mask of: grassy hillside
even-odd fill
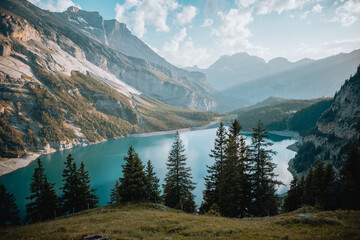
[[[236,219],[208,216],[197,216],[170,209],[160,205],[141,203],[143,204],[134,204],[117,207],[108,207],[98,208],[81,212],[72,216],[58,218],[54,220],[42,223],[0,230],[3,239],[80,239],[89,235],[98,235],[107,236],[113,239],[357,239],[360,235],[360,211],[307,212],[299,211],[273,217]]]

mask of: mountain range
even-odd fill
[[[192,73],[173,66],[157,55],[139,39],[132,35],[125,25],[112,20],[106,21],[98,13],[83,11],[73,7],[62,13],[54,13],[43,10],[24,0],[3,0],[0,5],[0,109],[1,116],[0,127],[1,157],[18,157],[29,151],[37,152],[68,148],[77,145],[86,144],[123,136],[135,132],[143,132],[175,129],[205,124],[213,120],[214,114],[203,112],[215,108],[218,104],[209,96],[211,91],[203,73]]]
[[[256,103],[262,101],[271,96],[284,98],[299,99],[309,99],[329,96],[333,96],[343,83],[345,79],[355,72],[357,67],[360,63],[360,50],[356,50],[349,53],[342,53],[319,60],[305,59],[295,62],[291,62],[284,58],[277,58],[273,59],[268,62],[261,58],[244,53],[240,53],[229,56],[223,56],[207,69],[200,69],[196,67],[186,69],[193,71],[198,71],[206,74],[208,81],[213,88],[219,91],[218,95],[233,99],[227,102],[226,110],[231,110]]]

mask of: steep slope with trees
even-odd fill
[[[334,99],[331,105],[321,116],[318,120],[314,129],[304,137],[302,145],[296,157],[290,161],[290,170],[296,175],[307,171],[312,165],[314,167],[319,161],[331,162],[336,169],[339,169],[343,164],[345,160],[351,144],[355,142],[359,143],[360,131],[360,67],[358,67],[357,72],[346,81],[339,91],[335,94]]]

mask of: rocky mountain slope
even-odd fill
[[[57,14],[41,10],[25,0],[3,0],[0,5],[0,137],[1,157],[20,157],[26,152],[47,152],[53,149],[61,149],[123,136],[133,132],[165,130],[187,127],[207,123],[213,119],[214,114],[195,111],[190,109],[208,110],[217,104],[205,95],[206,89],[197,90],[196,83],[186,76],[180,76],[163,66],[138,58],[126,56],[76,28]]]
[[[165,76],[159,77],[166,81],[168,78],[191,88],[194,92],[206,96],[213,91],[212,90],[206,79],[205,75],[199,72],[190,72],[176,67],[167,62],[166,60],[158,55],[148,46],[130,32],[124,23],[120,23],[114,19],[110,20],[104,20],[98,12],[90,12],[79,9],[75,7],[70,7],[66,12],[56,14],[67,22],[84,33],[97,40],[109,47],[122,53],[128,56],[140,58],[157,65],[158,70]],[[161,93],[153,92],[154,87],[143,85],[143,82],[136,82],[135,84],[133,79],[129,84],[144,92],[152,94],[154,96],[161,95]],[[206,106],[204,110],[208,110],[216,105],[212,102],[213,105]],[[196,106],[189,106],[192,108],[196,108]]]
[[[304,60],[294,63],[286,64],[289,66],[284,68],[279,68],[279,66],[287,66],[283,64],[277,64],[273,63],[276,59],[266,64],[270,67],[277,65],[275,74],[271,71],[266,74],[262,70],[258,70],[259,74],[265,74],[256,78],[246,81],[239,79],[239,84],[223,91],[224,95],[235,97],[242,99],[246,99],[252,103],[255,103],[263,100],[270,96],[286,98],[304,99],[308,99],[334,95],[336,91],[340,88],[346,78],[351,74],[355,72],[357,67],[360,63],[360,50],[356,50],[350,53],[343,53],[326,58],[314,61],[308,60]],[[221,78],[221,82],[226,82],[226,78]]]
[[[356,73],[347,80],[338,92],[334,95],[334,100],[330,107],[324,112],[316,123],[316,128],[303,139],[303,143],[296,157],[290,163],[291,170],[295,174],[300,174],[307,171],[311,166],[315,166],[320,161],[330,162],[337,168],[341,167],[346,157],[349,147],[351,143],[360,141],[360,66],[359,66]]]

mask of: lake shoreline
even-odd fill
[[[55,152],[69,149],[80,146],[85,146],[92,145],[121,138],[130,137],[145,137],[158,136],[170,134],[174,134],[176,131],[180,132],[184,132],[200,130],[211,128],[215,127],[219,122],[217,121],[213,121],[203,126],[186,128],[182,129],[175,130],[161,131],[146,133],[132,134],[116,138],[110,139],[105,140],[92,143],[75,145],[71,145],[71,147],[57,150],[52,148],[48,151],[34,152],[28,152],[23,156],[19,158],[7,158],[0,160],[0,177],[15,171],[21,168],[26,167],[38,158],[43,155],[50,154]]]
[[[26,153],[26,155],[22,157],[18,158],[12,158],[0,161],[0,177],[15,171],[21,168],[26,167],[38,158],[44,155],[73,148],[79,146],[84,146],[96,144],[104,142],[119,139],[117,138],[113,139],[109,139],[102,141],[91,143],[84,145],[73,145],[72,147],[60,150],[51,149],[50,151],[36,152],[32,152]],[[160,131],[146,133],[132,134],[118,138],[136,137],[137,138],[146,137],[159,136],[173,134],[175,134],[177,130],[179,133],[193,131],[208,129],[217,127],[219,125],[219,121],[213,121],[203,126],[186,128],[176,130]],[[289,131],[272,131],[268,133],[285,137],[289,137],[297,139],[297,133]],[[251,132],[241,132],[244,134],[251,134]]]
[[[27,166],[32,162],[42,155],[41,153],[26,153],[25,157],[6,159],[8,160],[1,160],[0,163],[0,177],[17,170],[21,168],[23,168]]]

